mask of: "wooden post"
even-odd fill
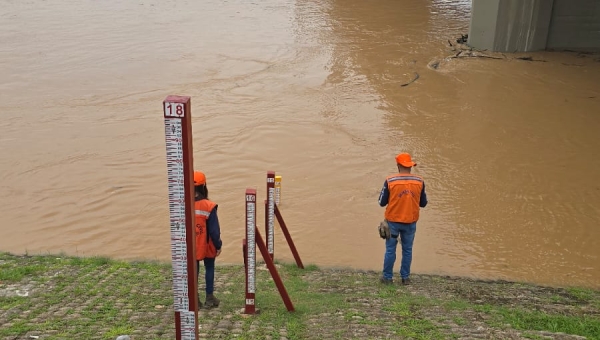
[[[174,96],[170,95],[163,102],[163,111],[165,128],[170,224],[172,269],[176,336],[176,340],[198,340],[197,323],[198,306],[195,249],[195,225],[193,167],[193,150],[191,116],[191,97]]]

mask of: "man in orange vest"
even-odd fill
[[[196,254],[196,264],[198,279],[200,270],[200,261],[203,261],[205,269],[206,295],[205,306],[209,308],[218,306],[220,302],[214,295],[214,283],[215,261],[221,252],[222,242],[220,236],[220,226],[217,211],[218,205],[208,199],[208,193],[205,174],[199,171],[194,171],[195,198],[195,210]],[[198,304],[201,308],[203,306],[198,296]]]
[[[402,257],[400,269],[402,284],[410,284],[410,269],[412,258],[412,248],[416,231],[416,224],[419,218],[420,208],[425,207],[428,201],[425,191],[425,184],[422,177],[411,173],[412,167],[417,165],[408,153],[401,153],[396,156],[396,161],[399,173],[386,178],[379,197],[379,205],[383,207],[387,206],[385,212],[385,221],[389,228],[389,235],[386,241],[386,249],[384,257],[382,283],[388,284],[393,283],[393,269],[396,258],[396,250],[399,236],[402,249]]]

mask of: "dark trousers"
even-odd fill
[[[215,262],[215,258],[206,258],[202,261],[204,262],[205,272],[206,294],[213,294],[214,288],[214,282]],[[196,260],[197,277],[198,281],[200,270],[200,261]]]

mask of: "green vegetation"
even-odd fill
[[[379,273],[348,270],[321,269],[313,265],[301,270],[292,264],[278,264],[278,271],[294,304],[295,312],[288,312],[269,272],[258,267],[256,300],[258,315],[243,315],[245,278],[242,266],[217,266],[215,294],[222,300],[220,308],[199,310],[200,338],[251,339],[373,339],[378,338],[445,339],[484,337],[543,339],[556,332],[584,336],[590,339],[600,339],[600,291],[581,288],[553,288],[515,283],[484,282],[458,278],[414,275],[412,286],[382,285],[378,282]],[[25,339],[32,335],[44,339],[80,338],[85,339],[114,339],[120,335],[129,334],[134,339],[174,339],[174,314],[172,309],[171,268],[169,264],[153,262],[127,262],[101,258],[82,258],[59,255],[35,256],[18,256],[0,253],[0,339]]]

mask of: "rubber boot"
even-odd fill
[[[207,308],[218,307],[220,302],[213,294],[207,294],[206,296],[205,307]]]
[[[203,306],[202,302],[201,301],[199,293],[198,296],[198,308],[202,308]]]

